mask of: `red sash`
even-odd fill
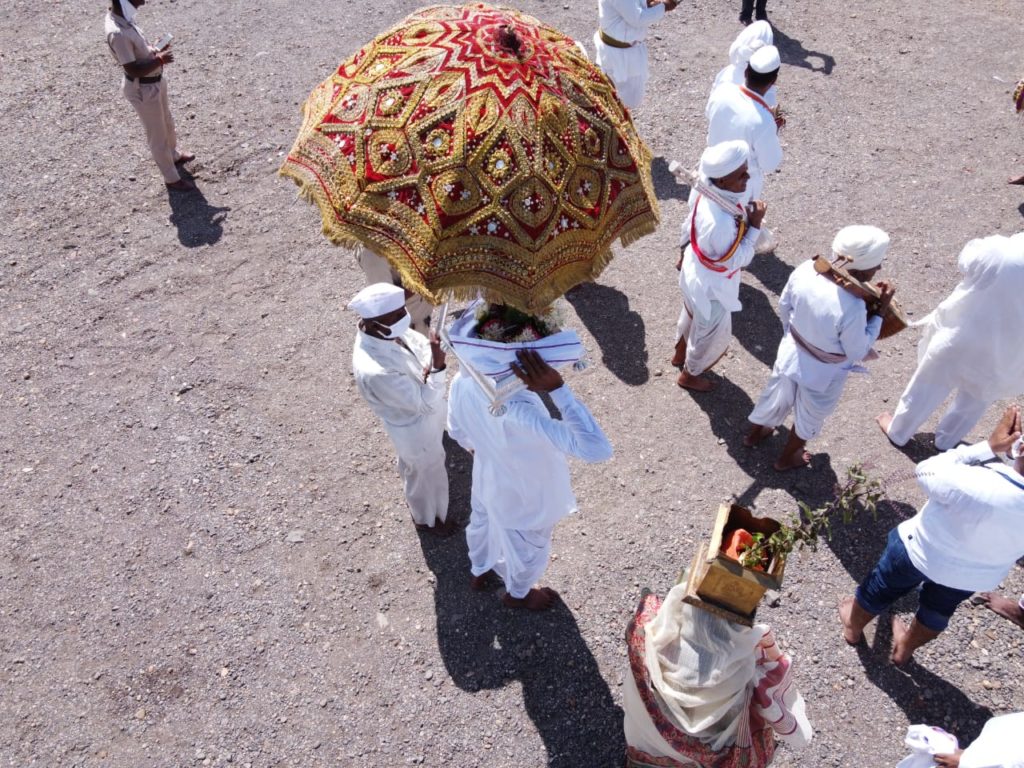
[[[734,241],[724,255],[717,259],[708,258],[700,248],[697,241],[695,224],[697,209],[703,197],[698,194],[694,204],[694,209],[691,217],[690,238],[690,244],[694,254],[702,265],[711,270],[718,273],[723,273],[728,270],[722,263],[728,261],[735,253],[747,231],[749,224],[737,215],[738,219],[737,235]],[[740,269],[736,269],[728,274],[726,278],[731,279]],[[741,206],[737,203],[738,211],[742,211]]]
[[[745,95],[763,107],[774,116],[774,111],[762,97],[744,86],[739,86],[740,91]]]

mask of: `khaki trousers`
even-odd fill
[[[181,179],[174,162],[178,156],[176,149],[176,132],[168,101],[166,80],[162,79],[156,83],[144,84],[124,78],[122,85],[122,93],[132,105],[142,121],[151,153],[166,183],[173,183]]]

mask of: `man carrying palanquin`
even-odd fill
[[[881,329],[882,317],[892,299],[893,289],[886,283],[879,284],[882,296],[879,304],[868,311],[865,300],[840,285],[832,273],[822,274],[815,270],[814,260],[807,260],[793,271],[780,297],[779,313],[784,333],[770,378],[749,419],[754,425],[744,441],[747,446],[755,445],[768,436],[794,411],[794,425],[786,444],[774,465],[776,470],[782,471],[806,465],[811,457],[804,449],[806,442],[819,434],[825,421],[836,409],[849,372],[870,354]],[[850,276],[864,282],[870,281],[879,270],[889,246],[889,235],[877,227],[856,225],[840,229],[832,244],[833,258],[846,260]]]
[[[724,355],[732,336],[732,313],[742,308],[739,296],[742,269],[752,261],[766,207],[760,200],[750,204],[748,167],[749,147],[743,140],[725,142],[707,148],[702,155],[698,171],[701,183],[713,187],[718,198],[732,206],[729,210],[695,191],[691,193],[690,212],[683,225],[683,242],[677,268],[681,269],[679,280],[683,302],[677,326],[677,338],[672,364],[682,369],[676,383],[681,387],[700,392],[710,391],[715,385],[702,375]]]
[[[411,319],[405,308],[406,295],[403,289],[390,283],[377,283],[360,290],[347,306],[361,317],[352,357],[353,374],[360,393],[380,419],[398,454],[398,469],[404,483],[405,494],[416,529],[444,535],[454,532],[454,524],[447,519],[449,489],[443,442],[445,415],[446,360],[435,333],[430,340],[410,328]]]
[[[626,768],[762,768],[773,761],[777,737],[796,749],[805,746],[814,735],[805,713],[805,701],[793,685],[790,659],[780,652],[770,628],[762,623],[747,628],[684,602],[686,583],[673,587],[664,600],[645,593],[627,629],[626,637],[630,669],[623,686],[624,727],[627,746]]]
[[[599,28],[594,37],[596,52],[595,63],[611,80],[622,103],[629,109],[636,109],[642,102],[648,77],[648,52],[645,40],[648,28],[678,6],[681,0],[598,0]]]
[[[935,446],[940,450],[947,450],[957,445],[977,423],[993,402],[1024,393],[1024,345],[1020,344],[1019,330],[1024,324],[1024,232],[1010,237],[997,235],[970,241],[959,254],[958,266],[963,278],[953,291],[921,324],[925,330],[918,346],[918,366],[901,396],[894,414],[882,413],[877,423],[895,445],[904,446],[934,411],[956,390],[956,395],[935,430]]]
[[[612,458],[612,446],[584,404],[579,402],[550,363],[565,364],[578,360],[583,351],[575,332],[558,330],[554,320],[528,316],[509,307],[476,302],[451,328],[449,336],[462,364],[471,366],[481,375],[507,383],[513,373],[527,387],[506,399],[503,416],[490,413],[492,402],[480,384],[462,370],[454,377],[449,398],[448,429],[450,436],[473,455],[470,523],[466,532],[474,590],[484,589],[492,572],[502,578],[507,590],[504,605],[538,611],[553,607],[557,594],[553,589],[535,587],[547,568],[554,525],[577,509],[566,456],[573,456],[591,464]],[[554,419],[537,393],[548,393],[562,419]]]
[[[1013,406],[1006,410],[988,440],[942,453],[918,464],[916,476],[928,499],[921,511],[889,532],[887,546],[876,566],[858,587],[855,596],[844,598],[839,607],[844,639],[851,644],[859,643],[866,625],[906,593],[919,588],[919,606],[909,629],[897,616],[892,617],[893,644],[890,659],[896,666],[907,663],[917,648],[937,637],[945,629],[958,604],[975,592],[994,589],[1024,554],[1024,456],[1018,451],[1011,467],[995,459],[1010,449],[1021,436],[1020,408]]]

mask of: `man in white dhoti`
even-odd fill
[[[864,300],[837,284],[831,274],[820,274],[815,270],[813,260],[807,260],[793,271],[780,297],[779,312],[784,332],[770,378],[749,419],[754,426],[743,442],[748,446],[755,445],[768,436],[794,411],[794,424],[785,447],[773,467],[782,471],[806,465],[811,457],[804,449],[806,442],[819,434],[826,419],[836,408],[849,372],[868,357],[881,329],[882,315],[892,299],[893,288],[884,282],[879,284],[882,296],[878,307],[869,313]],[[841,229],[832,243],[834,259],[845,258],[850,275],[864,282],[870,281],[879,270],[889,245],[889,236],[878,227],[857,225]]]
[[[707,148],[702,155],[698,170],[702,183],[713,187],[721,199],[735,207],[729,210],[695,191],[691,196],[690,213],[683,225],[683,242],[679,264],[683,306],[678,320],[675,353],[671,363],[681,369],[677,382],[680,387],[700,392],[710,391],[715,385],[703,376],[724,354],[731,339],[732,324],[731,313],[743,308],[739,298],[741,271],[754,258],[754,247],[766,209],[762,201],[755,201],[750,207],[748,163],[749,149],[746,143],[740,140],[726,142]]]
[[[707,146],[712,146],[721,142],[740,139],[746,141],[750,148],[749,179],[748,189],[752,199],[761,199],[766,175],[778,169],[784,157],[778,134],[782,121],[776,119],[775,108],[764,98],[777,82],[781,62],[778,51],[773,45],[763,45],[753,52],[744,72],[744,84],[727,82],[714,89],[708,101],[705,114],[708,120]]]
[[[1024,733],[1024,712],[996,716],[987,721],[979,737],[966,748],[951,754],[934,755],[935,764],[943,768],[1024,768],[1024,745],[1022,745],[1022,733]]]
[[[402,282],[400,276],[390,265],[386,259],[365,246],[360,245],[356,247],[355,254],[356,260],[363,272],[368,286],[377,283],[389,283],[402,287]],[[429,333],[429,328],[433,305],[417,293],[410,291],[407,293],[405,306],[411,318],[411,327],[426,337]]]
[[[745,72],[752,55],[761,47],[773,45],[773,32],[770,24],[764,20],[754,22],[742,30],[731,45],[729,51],[729,64],[718,72],[712,86],[711,93],[719,86],[726,83],[732,83],[738,86],[745,86]],[[765,93],[763,97],[766,103],[773,109],[777,106],[777,89],[773,84]]]
[[[577,400],[550,363],[560,364],[574,360],[583,352],[575,333],[555,331],[542,321],[493,304],[478,316],[464,316],[449,332],[461,361],[488,378],[507,382],[512,373],[527,386],[504,401],[504,415],[491,415],[491,401],[480,385],[462,369],[453,381],[449,401],[448,434],[473,455],[471,518],[466,532],[474,589],[483,589],[492,571],[504,581],[507,592],[504,605],[542,611],[552,606],[558,594],[550,588],[535,588],[549,561],[552,533],[557,522],[576,510],[566,456],[573,456],[589,463],[606,461],[612,457],[612,446],[586,407]],[[562,419],[552,418],[537,392],[548,392]]]
[[[623,685],[624,728],[627,745],[626,768],[763,768],[773,761],[777,736],[793,748],[801,748],[811,740],[813,732],[805,712],[805,702],[793,684],[790,659],[781,652],[768,625],[758,624],[752,627],[735,624],[684,602],[686,584],[674,586],[663,602],[652,594],[644,595],[626,634],[630,671]]]
[[[960,253],[958,265],[963,277],[959,285],[922,323],[924,332],[918,347],[918,365],[900,399],[894,414],[882,413],[876,421],[895,445],[904,446],[928,418],[955,389],[956,395],[935,430],[935,446],[940,450],[947,450],[957,445],[977,423],[989,406],[998,400],[1024,393],[1024,349],[1017,332],[1024,324],[1024,232],[1011,237],[993,236],[970,241]]]
[[[447,520],[449,486],[442,440],[445,422],[446,361],[435,334],[430,341],[410,327],[411,318],[405,308],[405,291],[389,283],[378,283],[365,287],[347,306],[361,317],[352,357],[353,371],[358,390],[380,419],[398,454],[398,470],[404,482],[405,496],[417,529],[446,535],[454,531],[454,524]]]
[[[679,5],[680,0],[653,0],[649,3],[645,0],[599,0],[599,28],[594,37],[596,52],[595,63],[613,82],[620,99],[627,108],[636,109],[642,102],[648,77],[648,54],[645,38],[649,27]]]

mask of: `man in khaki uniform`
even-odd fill
[[[187,190],[195,188],[192,183],[181,178],[177,166],[194,160],[194,155],[177,151],[175,128],[168,101],[166,82],[163,78],[163,66],[175,60],[168,47],[161,51],[150,45],[134,21],[137,10],[147,0],[113,0],[105,20],[106,39],[117,63],[123,67],[122,93],[135,109],[143,124],[151,153],[163,176],[167,187],[174,190]]]

